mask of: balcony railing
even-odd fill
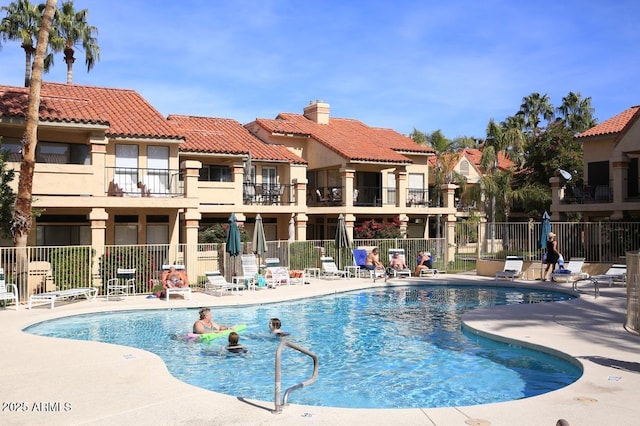
[[[413,188],[407,188],[407,200],[406,205],[409,207],[425,207],[429,205],[429,193],[428,189],[424,189],[420,188],[419,189]]]
[[[118,167],[106,167],[106,185],[105,192],[108,196],[123,197],[176,197],[184,195],[184,187],[183,182],[180,178],[180,171],[176,169],[172,170],[160,169],[128,168]]]
[[[263,184],[243,183],[243,203],[246,205],[251,205],[255,204],[260,205],[288,205],[293,203],[292,185],[280,184]]]
[[[613,201],[613,192],[612,188],[606,185],[581,185],[583,186],[574,185],[566,188],[563,203],[568,204],[579,204],[602,203],[609,203]]]

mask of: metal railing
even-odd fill
[[[180,178],[180,170],[174,169],[157,169],[135,168],[113,167],[105,167],[105,179],[106,185],[105,192],[108,196],[121,197],[175,197],[184,195],[184,187],[183,182]]]
[[[258,204],[256,205],[287,205],[295,203],[292,190],[292,185],[284,184],[265,184],[243,183],[243,203],[246,205]]]
[[[282,407],[287,405],[288,397],[292,391],[302,388],[311,384],[316,380],[318,375],[319,361],[316,354],[289,341],[283,340],[277,347],[275,359],[275,408],[272,413],[278,414],[282,412]],[[280,401],[281,381],[281,354],[285,345],[304,354],[312,358],[313,360],[313,372],[311,377],[305,381],[299,383],[287,389],[283,395],[282,402]]]
[[[17,284],[21,301],[28,300],[29,295],[49,291],[91,286],[98,287],[100,294],[104,294],[104,285],[108,279],[116,276],[118,268],[136,269],[136,294],[152,293],[160,284],[163,264],[185,264],[191,287],[203,288],[206,281],[205,272],[218,270],[230,281],[241,269],[240,257],[231,257],[226,252],[224,242],[192,245],[183,244],[84,246],[47,246],[22,248],[0,247],[0,267],[4,268],[7,283]],[[454,227],[443,226],[440,238],[354,239],[351,247],[379,247],[381,261],[385,263],[390,249],[404,249],[408,266],[413,270],[419,251],[430,251],[436,269],[450,272],[474,271],[477,259],[503,259],[508,255],[522,256],[525,261],[540,261],[542,253],[540,245],[541,222],[498,223],[497,224],[469,222],[456,222]],[[640,249],[640,222],[551,222],[552,231],[557,235],[560,251],[568,262],[572,257],[583,257],[587,263],[625,263],[626,252]],[[355,264],[351,248],[337,248],[333,239],[301,241],[267,241],[267,251],[261,255],[261,263],[267,258],[278,258],[281,264],[295,270],[302,270],[308,267],[320,267],[319,260],[322,255],[333,257],[340,268]],[[252,243],[243,243],[242,253],[254,253]],[[450,229],[454,232],[453,236],[447,235]]]

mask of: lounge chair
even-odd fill
[[[495,276],[495,280],[498,280],[500,278],[509,279],[512,281],[521,276],[523,272],[522,270],[523,266],[523,258],[518,256],[507,256],[505,262],[503,270],[496,272]]]
[[[0,300],[7,301],[14,300],[16,309],[16,312],[19,308],[19,298],[18,289],[15,284],[6,284],[5,281],[4,269],[0,267]]]
[[[614,264],[603,274],[599,275],[595,275],[585,279],[580,279],[573,282],[573,290],[578,292],[578,282],[587,280],[594,284],[595,295],[596,299],[599,295],[600,283],[608,283],[610,288],[614,283],[626,285],[627,272],[626,265],[620,264]]]
[[[252,290],[260,289],[270,287],[266,280],[259,272],[259,268],[255,254],[242,254],[241,259],[242,275],[240,275],[233,277],[234,282],[245,284],[247,289]]]
[[[571,281],[589,278],[589,274],[582,271],[585,260],[584,258],[572,258],[567,264],[565,269],[556,270],[549,276],[553,281],[569,283]]]
[[[339,270],[332,257],[321,257],[321,278],[348,278],[348,272],[344,270]]]
[[[239,291],[239,286],[236,282],[235,284],[227,282],[225,278],[222,275],[220,271],[211,271],[209,272],[205,272],[205,276],[207,277],[207,282],[205,282],[205,293],[220,296],[231,293],[231,291],[235,290],[237,294],[241,294]]]
[[[401,270],[397,270],[393,268],[389,268],[389,275],[393,275],[394,277],[403,276],[411,277],[412,273],[411,269],[407,268]],[[389,249],[389,262],[392,262],[393,256],[397,253],[400,259],[406,264],[405,250],[396,248],[394,249]]]
[[[360,248],[352,249],[353,259],[353,264],[345,267],[351,277],[352,276],[359,277],[368,276],[373,279],[374,277],[374,271],[365,269],[367,254],[366,249]]]
[[[98,288],[94,287],[82,287],[78,288],[35,294],[31,295],[29,299],[28,309],[31,309],[33,302],[46,302],[50,303],[50,309],[53,309],[56,301],[64,299],[75,299],[79,297],[83,297],[90,301],[94,301],[98,292]]]
[[[161,280],[164,290],[166,296],[166,300],[169,301],[171,294],[179,294],[183,296],[186,300],[191,300],[192,294],[191,289],[188,284],[189,283],[187,274],[186,273],[184,265],[166,265],[166,264],[162,266],[163,272]],[[184,287],[166,287],[166,279],[168,275],[171,266],[173,266],[178,273],[179,273],[182,280],[186,286]]]
[[[265,258],[266,269],[265,278],[269,287],[274,287],[277,285],[290,285],[290,274],[288,268],[280,265],[280,262],[278,258]]]

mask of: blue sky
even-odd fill
[[[640,34],[637,30],[640,4],[637,0],[446,1],[416,0],[375,1],[355,0],[212,0],[150,1],[75,0],[76,9],[89,8],[89,23],[97,27],[102,60],[87,74],[83,51],[77,51],[73,83],[136,90],[164,115],[179,114],[230,118],[246,123],[257,118],[273,118],[280,112],[300,113],[310,101],[320,99],[331,104],[331,116],[357,119],[371,126],[391,128],[406,135],[416,128],[425,132],[441,129],[447,137],[483,136],[490,117],[500,121],[517,111],[523,98],[533,92],[547,93],[556,107],[571,90],[590,97],[600,123],[640,102]],[[0,84],[22,86],[24,73],[24,53],[17,42],[5,42],[0,50]],[[45,81],[66,82],[65,64],[59,55],[54,70],[45,76]]]

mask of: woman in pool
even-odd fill
[[[277,318],[271,318],[269,324],[269,326],[270,332],[278,337],[288,336],[290,334],[280,329],[282,328],[281,327],[281,321]]]
[[[211,316],[211,312],[209,308],[202,308],[199,312],[200,319],[196,321],[193,326],[193,333],[198,334],[204,334],[217,332],[235,328],[233,327],[225,326],[212,321]]]

